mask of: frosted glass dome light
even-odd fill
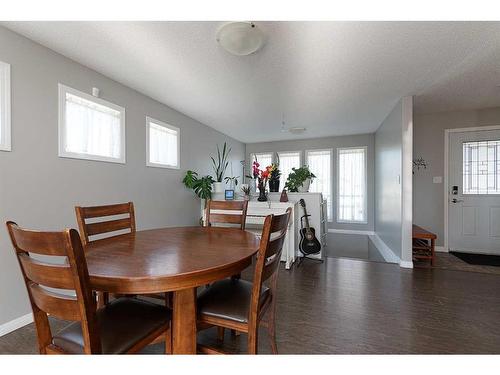
[[[228,52],[234,55],[243,56],[251,54],[259,50],[264,45],[264,34],[256,25],[250,22],[231,22],[223,25],[218,31],[216,37],[217,42]]]

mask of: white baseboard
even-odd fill
[[[443,246],[435,246],[435,251],[438,252],[446,252],[447,254],[448,250]]]
[[[401,260],[385,243],[377,234],[373,234],[375,235],[370,235],[369,238],[380,253],[386,262],[400,264]]]
[[[366,235],[370,236],[371,235],[375,235],[375,232],[373,231],[355,230],[335,229],[330,228],[329,230],[328,228],[328,233],[348,234]]]
[[[33,313],[29,313],[25,315],[10,321],[1,325],[0,326],[0,337],[5,335],[20,328],[33,322]]]
[[[402,261],[402,259],[399,263],[400,267],[405,268],[413,268],[413,262],[411,261]]]

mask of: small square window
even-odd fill
[[[146,118],[147,140],[147,166],[156,167],[178,169],[180,168],[180,129],[149,117]]]
[[[10,65],[4,62],[0,62],[0,150],[7,151],[11,151],[11,121],[10,112],[11,108],[10,103]]]
[[[59,156],[63,157],[120,163],[125,163],[125,109],[114,104],[60,84],[59,89]]]

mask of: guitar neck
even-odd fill
[[[308,216],[307,211],[305,207],[302,208],[304,209],[305,223],[306,229],[310,230],[310,225]]]

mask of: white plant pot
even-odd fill
[[[307,193],[309,190],[310,185],[311,181],[312,180],[308,179],[303,182],[302,186],[298,187],[298,192],[303,193]]]
[[[224,193],[224,183],[222,182],[214,182],[213,184],[215,194],[216,193]]]

